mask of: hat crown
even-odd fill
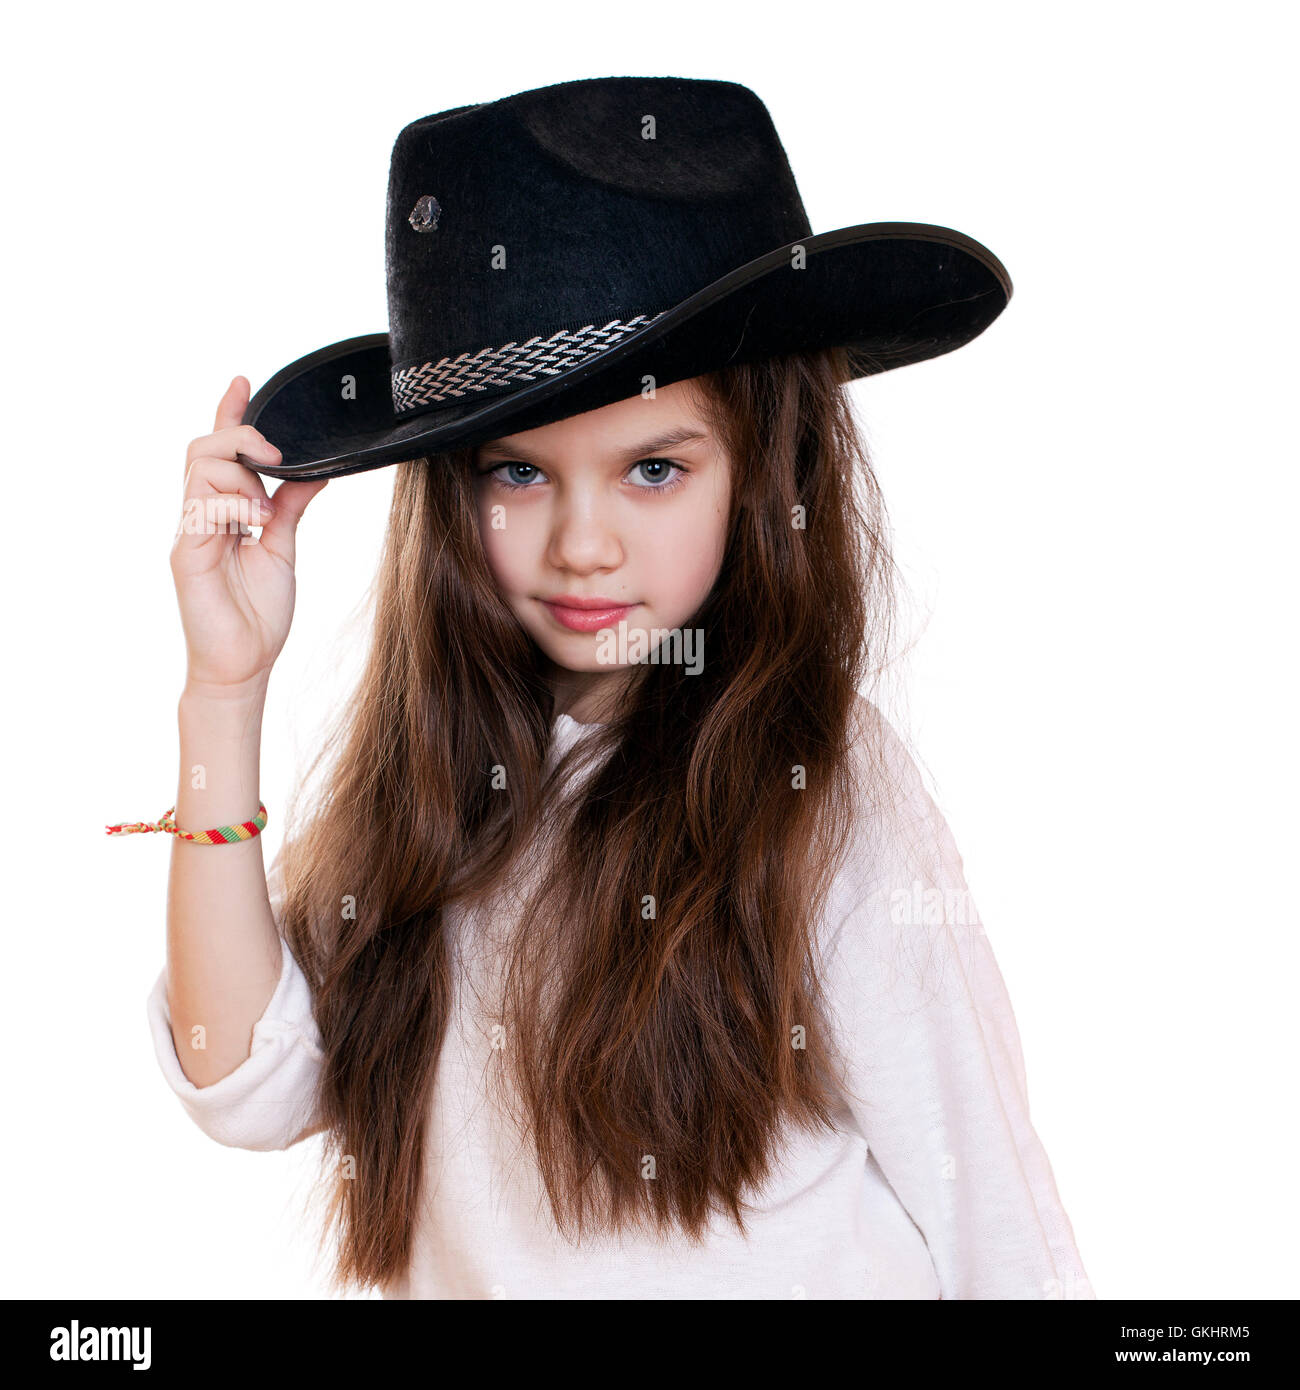
[[[389,176],[386,247],[391,362],[395,371],[572,329],[653,316],[747,263],[812,233],[786,154],[764,104],[741,84],[701,79],[613,77],[556,84],[481,105],[460,107],[415,121],[401,130],[393,149]]]

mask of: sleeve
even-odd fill
[[[844,1098],[881,1170],[928,1244],[944,1299],[1094,1299],[1044,1148],[1031,1124],[1021,1044],[1008,993],[968,887],[953,836],[897,735],[880,715],[882,763],[896,789],[892,803],[859,822],[829,920],[835,928],[824,966],[834,1053],[843,1065]]]
[[[261,1151],[287,1148],[318,1131],[317,1097],[324,1059],[320,1035],[312,1015],[311,987],[281,934],[282,967],[276,989],[252,1031],[250,1055],[234,1070],[209,1086],[197,1087],[182,1070],[171,1033],[165,966],[147,998],[147,1014],[156,1055],[165,1079],[192,1120],[213,1140],[227,1146]],[[279,929],[282,888],[278,857],[267,876],[272,909]]]

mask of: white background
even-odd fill
[[[1111,4],[621,5],[582,5],[26,6],[7,17],[4,101],[6,767],[7,968],[3,971],[5,1296],[320,1296],[325,1286],[298,1210],[314,1171],[314,1143],[273,1155],[220,1148],[191,1124],[160,1078],[145,1023],[144,998],[163,964],[168,841],[105,836],[107,822],[155,818],[174,801],[183,648],[168,565],[188,440],[211,429],[216,402],[236,372],[254,384],[316,346],[387,327],[382,236],[389,152],[399,128],[422,115],[572,78],[625,74],[729,78],[754,88],[776,119],[815,231],[890,219],[951,225],[987,244],[1009,267],[1016,293],[1004,316],[968,348],[855,386],[911,591],[911,649],[899,694],[1017,1008],[1035,1120],[1100,1298],[1300,1296],[1296,1265],[1294,584],[1296,311],[1294,41],[1282,5]],[[375,568],[392,477],[381,470],[332,482],[303,519],[296,624],[270,689],[263,768],[268,864],[291,780],[361,648],[355,617]]]

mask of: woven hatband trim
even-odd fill
[[[515,382],[533,381],[544,375],[558,375],[576,364],[608,349],[630,333],[652,322],[668,310],[650,315],[639,315],[628,320],[613,319],[599,326],[591,324],[575,330],[560,330],[548,337],[536,336],[522,343],[513,342],[392,371],[392,393],[395,413]]]

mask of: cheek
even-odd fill
[[[510,544],[506,510],[489,497],[480,497],[478,504],[479,531],[487,565],[499,587],[507,591],[515,588],[525,566],[521,562],[521,548],[518,543]]]
[[[692,604],[702,599],[716,579],[725,551],[726,512],[718,508],[691,513],[685,511],[667,520],[663,527],[647,526],[638,546],[638,567],[652,579],[654,590],[664,604]]]

